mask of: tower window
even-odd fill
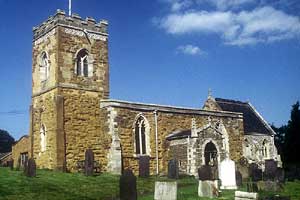
[[[88,53],[86,49],[83,49],[79,51],[76,58],[77,62],[76,63],[76,72],[78,76],[88,77],[89,75],[89,58]]]
[[[136,120],[135,124],[134,131],[135,138],[134,136],[135,142],[135,153],[138,155],[145,155],[150,153],[149,146],[149,127],[148,123],[144,117],[142,116],[141,116]]]
[[[40,80],[43,81],[47,80],[49,78],[50,68],[48,56],[46,52],[43,52],[40,57]]]
[[[41,125],[40,133],[40,137],[41,151],[42,152],[46,151],[46,127],[43,125]]]

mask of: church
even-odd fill
[[[101,166],[101,170],[115,174],[121,174],[122,169],[130,168],[137,174],[139,167],[139,159],[143,156],[148,156],[150,160],[150,174],[166,174],[169,159],[177,158],[181,173],[197,176],[197,169],[202,165],[209,164],[218,165],[225,157],[237,162],[242,159],[246,159],[250,163],[256,162],[262,167],[265,159],[272,159],[280,161],[274,142],[274,132],[269,125],[250,103],[226,99],[214,98],[210,93],[203,106],[196,108],[190,108],[132,102],[110,99],[108,48],[109,37],[108,30],[108,24],[106,20],[97,21],[89,17],[83,20],[78,14],[67,15],[63,10],[58,10],[55,14],[38,26],[33,28],[32,75],[32,99],[30,109],[30,125],[29,136],[23,137],[13,146],[13,156],[15,166],[18,160],[24,161],[27,157],[34,157],[38,168],[43,168],[74,172],[78,171],[78,163],[85,159],[85,151],[90,148],[94,153],[94,159]]]

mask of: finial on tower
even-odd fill
[[[69,16],[73,15],[72,14],[72,0],[69,0]]]
[[[208,97],[212,97],[212,92],[211,88],[209,88],[208,93]]]

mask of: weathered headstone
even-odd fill
[[[177,200],[177,182],[155,182],[155,189],[154,200]]]
[[[220,175],[221,185],[221,189],[237,189],[236,182],[235,164],[234,161],[233,161],[228,158],[227,158],[221,162],[220,167]]]
[[[217,167],[213,167],[208,165],[205,165],[201,166],[198,170],[198,176],[199,180],[205,181],[208,180],[217,180],[218,178],[218,172]]]
[[[150,157],[148,156],[140,156],[139,159],[139,177],[141,177],[145,178],[149,177],[150,173]]]
[[[137,187],[136,178],[133,173],[130,169],[125,169],[123,172],[123,173],[120,178],[119,182],[120,196],[120,200],[137,200]]]
[[[257,193],[253,193],[240,191],[235,191],[235,200],[256,200],[258,199],[258,195]]]
[[[242,175],[237,169],[236,174],[236,183],[238,187],[241,187],[243,182],[242,177]]]
[[[88,176],[92,176],[94,171],[94,154],[92,150],[91,149],[87,149],[89,150],[86,150],[85,155],[84,170],[85,175]]]
[[[168,178],[173,179],[178,179],[179,177],[179,172],[178,163],[176,159],[173,159],[169,161],[168,164]]]
[[[275,181],[258,181],[257,184],[258,190],[261,191],[276,192],[280,192],[283,188],[283,187],[282,183]]]
[[[254,181],[258,181],[262,180],[262,170],[260,169],[259,168],[257,164],[253,163],[252,162],[249,166],[249,175],[253,182]]]
[[[249,166],[248,162],[246,158],[241,158],[236,164],[236,170],[237,170],[241,173],[242,177],[243,180],[247,180],[249,177]]]
[[[204,197],[215,198],[219,196],[218,183],[218,181],[217,180],[213,181],[209,180],[205,181],[199,180],[198,191],[198,196],[200,197]]]
[[[25,166],[24,171],[26,176],[31,177],[35,177],[36,175],[36,164],[34,159],[33,158],[29,158],[27,162],[25,162]]]
[[[277,171],[277,162],[274,160],[265,160],[265,164],[264,177],[263,175],[264,180],[274,180],[276,179]]]

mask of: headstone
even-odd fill
[[[243,180],[247,180],[249,177],[249,165],[247,159],[243,158],[241,158],[236,164],[236,170],[237,170],[241,173],[242,177]]]
[[[262,180],[262,170],[260,169],[259,168],[257,164],[253,163],[252,162],[249,166],[249,176],[252,180],[253,181],[258,181]]]
[[[18,160],[16,166],[16,170],[19,171],[21,166],[21,159],[19,155]]]
[[[276,181],[258,181],[257,184],[258,190],[261,191],[274,192],[278,192],[282,191],[283,187],[284,186],[280,183]]]
[[[215,198],[219,196],[218,183],[218,181],[217,180],[213,181],[208,180],[206,181],[199,180],[198,191],[198,196],[200,197],[204,197]]]
[[[227,158],[221,162],[220,167],[220,175],[221,185],[221,189],[237,189],[236,182],[235,164],[234,161],[233,161],[228,158]]]
[[[25,164],[25,171],[24,171],[26,176],[31,177],[35,177],[36,175],[36,164],[34,159],[32,158],[30,158]]]
[[[178,163],[176,159],[173,159],[169,161],[168,164],[168,178],[173,179],[178,179],[179,177],[179,172]]]
[[[274,160],[265,160],[265,166],[264,177],[263,175],[264,179],[265,180],[275,180],[277,173],[277,162]]]
[[[281,168],[277,168],[276,177],[276,181],[281,182],[279,183],[284,183],[285,181],[285,173],[283,169]]]
[[[148,156],[140,156],[139,159],[139,177],[141,177],[145,178],[149,177],[150,173],[150,157]]]
[[[12,160],[8,161],[8,166],[12,171],[14,168],[13,164],[14,166],[14,162],[15,161]]]
[[[137,187],[136,178],[133,173],[130,169],[125,169],[123,172],[123,173],[120,178],[119,182],[120,196],[120,200],[137,200]]]
[[[91,149],[87,149],[89,150],[86,150],[85,155],[84,170],[86,176],[92,176],[94,171],[94,154],[92,150]]]
[[[242,185],[242,181],[243,183],[242,179],[242,175],[237,169],[236,174],[236,183],[238,187],[241,187]]]
[[[155,182],[155,189],[154,200],[177,200],[177,182]]]
[[[218,172],[217,167],[215,167],[207,165],[205,165],[201,166],[198,170],[198,176],[199,180],[205,181],[208,180],[217,180],[218,178]]]
[[[240,191],[235,191],[235,200],[256,200],[258,199],[258,195],[257,193],[253,193]]]

